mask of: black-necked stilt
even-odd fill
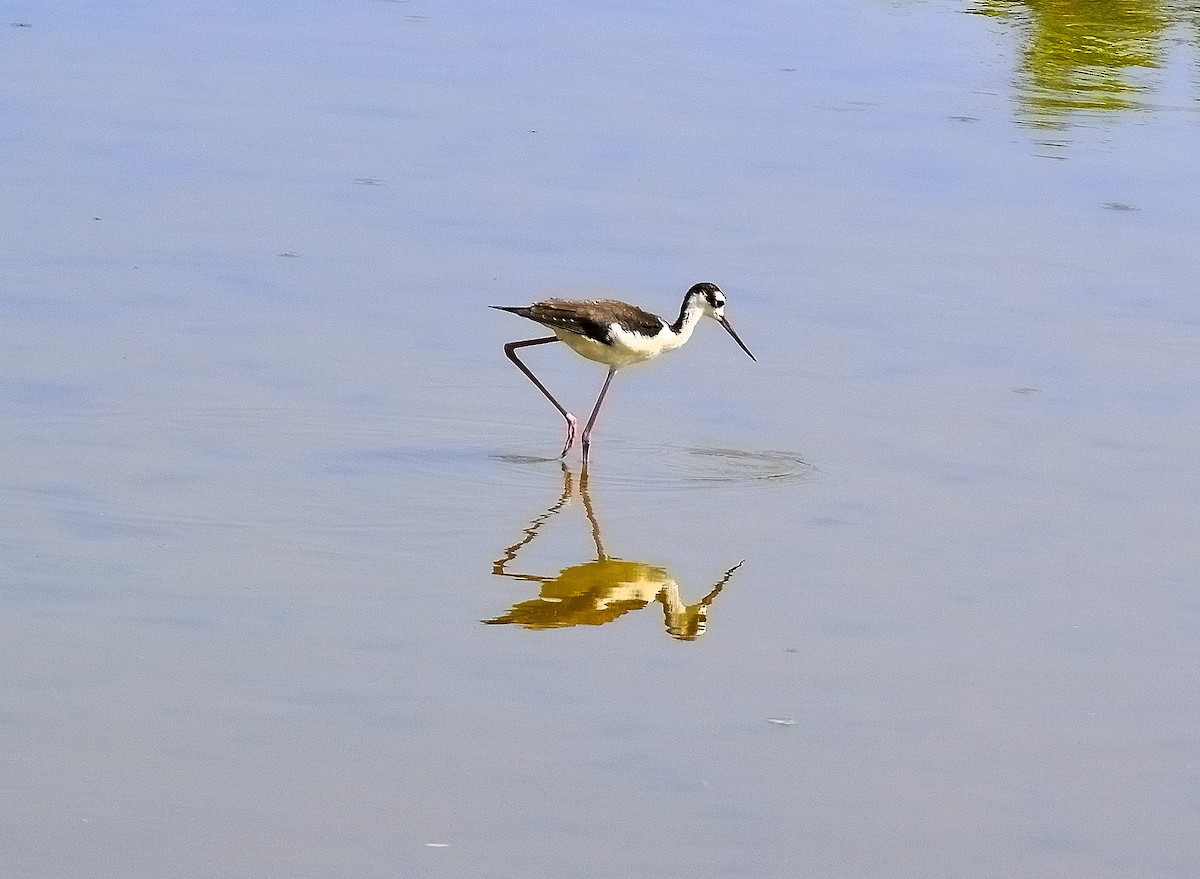
[[[567,434],[561,457],[565,457],[575,439],[577,419],[561,405],[535,375],[516,355],[516,349],[560,341],[585,358],[607,365],[609,371],[581,437],[583,461],[587,462],[591,431],[614,374],[620,368],[651,359],[686,343],[702,317],[709,316],[718,321],[752,360],[756,360],[724,316],[725,296],[714,283],[699,283],[690,288],[684,297],[678,318],[672,323],[630,304],[614,300],[591,301],[550,299],[525,307],[491,306],[536,321],[552,330],[553,336],[512,342],[505,345],[505,354],[552,403],[567,422]]]

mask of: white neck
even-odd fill
[[[678,347],[689,340],[696,327],[704,315],[704,308],[694,300],[686,300],[683,304],[679,317],[675,323],[670,326],[671,333],[676,337]]]

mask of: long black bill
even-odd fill
[[[747,355],[756,362],[758,361],[742,341],[724,316],[722,316],[717,319],[722,326],[732,337]]]

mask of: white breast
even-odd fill
[[[619,368],[650,359],[681,344],[678,337],[665,327],[657,335],[650,337],[628,331],[615,323],[608,328],[614,344],[606,345],[559,328],[551,328],[559,338],[575,352],[588,359],[614,367]]]

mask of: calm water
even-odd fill
[[[0,229],[0,559],[0,875],[6,877],[883,877],[1193,877],[1200,874],[1200,300],[1200,14],[1194,4],[1038,2],[444,4],[358,0],[346,3],[17,3],[0,23]],[[616,379],[595,435],[591,473],[557,463],[561,419],[500,353],[503,342],[539,334],[535,326],[484,307],[556,294],[618,294],[667,313],[697,280],[717,281],[755,365],[711,322],[679,353]],[[586,412],[604,372],[549,346],[526,358],[576,412]]]

